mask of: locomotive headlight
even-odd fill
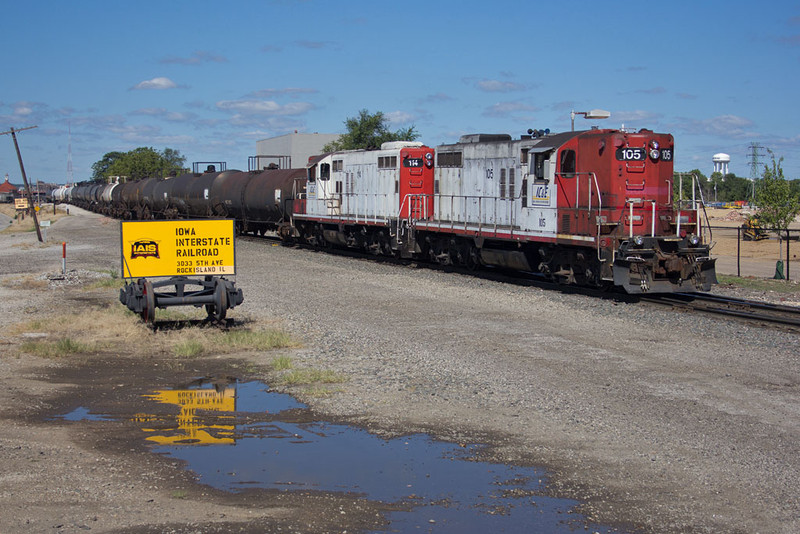
[[[690,245],[693,246],[697,246],[700,242],[700,238],[698,235],[692,234],[691,234],[688,239]]]
[[[432,153],[426,153],[425,157],[426,159],[426,160],[430,161],[434,158],[433,157]]]
[[[651,140],[649,144],[650,146],[649,154],[651,159],[656,160],[658,160],[660,156],[659,145],[659,143],[655,140]]]
[[[634,236],[633,241],[636,246],[641,246],[644,244],[644,240],[643,236],[639,235],[635,235],[637,236]]]

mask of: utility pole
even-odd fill
[[[39,225],[35,207],[33,203],[32,196],[28,180],[27,179],[21,155],[16,136],[16,132],[32,129],[38,126],[32,126],[18,129],[11,127],[9,131],[4,132],[0,132],[1,135],[11,134],[17,154],[23,180],[26,191],[26,196],[28,201],[28,205],[31,210],[39,242],[43,242],[41,231]]]

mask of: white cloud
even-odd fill
[[[680,119],[674,128],[693,134],[699,134],[712,135],[725,138],[750,138],[758,135],[752,130],[755,125],[750,119],[733,115],[721,115],[719,116],[703,120],[685,119]]]
[[[531,113],[539,110],[538,108],[519,102],[501,102],[495,104],[484,111],[481,115],[488,117],[507,117],[523,113]]]
[[[401,111],[394,111],[385,114],[385,117],[392,123],[401,125],[410,123],[415,120],[415,116],[409,113]]]
[[[180,57],[172,56],[165,58],[160,61],[163,64],[172,64],[195,65],[212,62],[221,63],[225,63],[229,60],[223,56],[218,55],[205,51],[196,51],[189,57]]]
[[[617,122],[653,122],[660,119],[661,115],[642,110],[631,110],[629,111],[615,111],[611,113],[610,120]]]
[[[313,105],[307,102],[295,102],[284,105],[278,104],[277,102],[268,100],[228,100],[216,102],[217,107],[222,110],[244,113],[277,116],[297,115],[305,113],[314,108]]]
[[[152,89],[159,90],[170,89],[178,87],[177,84],[168,78],[164,77],[157,77],[150,80],[146,80],[141,82],[132,88],[134,90],[141,90]]]
[[[512,82],[495,80],[489,80],[485,79],[476,82],[476,87],[482,91],[489,92],[509,92],[522,90],[526,87],[520,84]]]
[[[258,98],[273,97],[279,95],[290,95],[290,96],[302,94],[314,94],[318,93],[318,89],[295,87],[287,87],[289,88],[277,89],[272,88],[259,90],[249,94],[248,96],[254,98]]]
[[[144,108],[131,112],[131,115],[139,115],[157,117],[172,122],[185,122],[193,120],[197,117],[194,113],[189,113],[173,112],[163,108]]]

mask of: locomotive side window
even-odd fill
[[[343,171],[343,160],[333,160],[333,170],[334,172],[338,172]]]
[[[317,166],[315,165],[307,169],[307,176],[308,182],[315,182],[316,178],[316,172]]]
[[[548,180],[547,174],[549,158],[552,151],[547,152],[538,152],[534,154],[531,163],[529,173],[533,176],[535,184],[546,184]]]
[[[571,149],[561,151],[560,156],[560,170],[561,176],[568,178],[572,178],[575,176],[576,166],[576,156],[575,151]]]
[[[319,175],[320,180],[329,180],[330,178],[331,166],[329,163],[321,163],[320,166],[320,177]]]

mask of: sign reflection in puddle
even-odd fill
[[[289,410],[306,407],[289,396],[270,392],[265,384],[257,382],[248,383],[199,381],[185,389],[161,390],[146,396],[155,401],[180,406],[180,415],[170,418],[138,415],[149,440],[157,443],[156,452],[184,460],[201,482],[222,490],[234,492],[245,488],[296,489],[352,492],[373,500],[406,505],[410,510],[390,513],[390,531],[486,532],[495,531],[572,532],[583,529],[583,518],[568,512],[578,502],[542,496],[544,472],[537,469],[489,463],[476,459],[481,445],[459,445],[436,441],[426,435],[418,434],[386,440],[355,427],[318,421],[310,422]],[[593,532],[607,532],[611,530],[593,524]],[[261,414],[254,424],[246,414]]]

